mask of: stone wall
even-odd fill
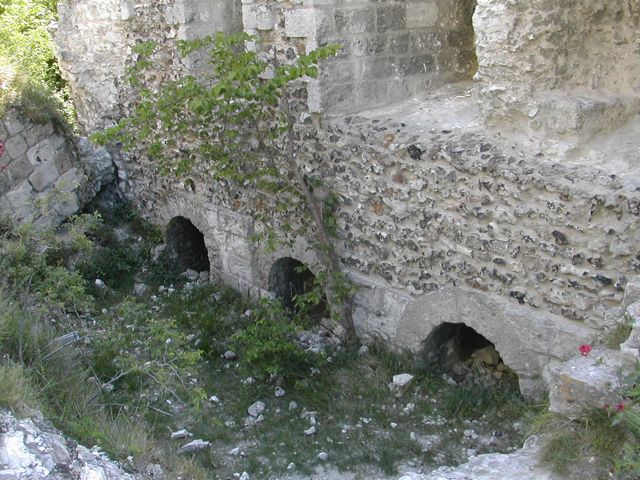
[[[135,2],[131,0],[67,0],[58,4],[59,21],[54,31],[57,54],[65,78],[71,86],[81,126],[90,132],[112,125],[119,119],[128,100],[127,71],[136,60],[131,47],[142,41],[155,40],[162,47],[167,41],[202,37],[220,31],[240,31],[240,0],[155,0],[151,2]],[[168,75],[175,69],[177,60],[169,54],[162,57],[156,66],[156,71]]]
[[[410,0],[401,2],[390,0],[374,2],[367,0],[311,0],[301,1],[243,0],[243,29],[269,44],[283,43],[292,50],[291,56],[328,43],[340,45],[341,49],[337,57],[323,64],[318,82],[312,82],[311,109],[320,112],[350,112],[383,105],[409,98],[451,82],[471,79],[477,67],[471,18],[476,0]]]
[[[3,152],[0,156],[0,216],[7,216],[18,222],[33,222],[45,226],[55,226],[80,209],[82,203],[95,195],[102,185],[107,183],[113,179],[114,168],[109,154],[103,149],[95,150],[85,138],[76,145],[76,140],[50,123],[40,124],[34,123],[14,109],[10,109],[4,117],[0,119],[0,141],[4,145]]]

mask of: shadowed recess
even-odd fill
[[[194,226],[191,221],[183,217],[179,216],[173,218],[168,224],[166,232],[166,248],[165,253],[168,260],[169,267],[178,272],[183,272],[190,269],[200,272],[204,271],[209,272],[210,266],[207,247],[206,247],[203,233]]]

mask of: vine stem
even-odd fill
[[[309,187],[304,178],[299,166],[299,158],[295,143],[294,119],[289,98],[289,94],[286,85],[282,90],[282,105],[286,118],[287,133],[286,137],[285,160],[304,199],[305,207],[311,215],[316,226],[316,232],[319,242],[314,248],[327,270],[327,293],[331,299],[330,304],[337,308],[341,324],[345,331],[345,341],[349,344],[357,344],[358,340],[353,320],[353,295],[342,296],[337,294],[337,287],[336,276],[342,272],[337,251],[324,223],[322,204]],[[274,48],[274,65],[276,69],[280,66],[277,56],[277,52]]]

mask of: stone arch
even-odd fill
[[[396,342],[416,352],[422,351],[424,341],[443,323],[465,324],[493,344],[505,363],[518,375],[520,389],[523,395],[533,398],[540,398],[546,389],[542,376],[546,366],[555,361],[568,359],[575,355],[577,347],[591,337],[592,331],[583,324],[512,302],[495,294],[459,287],[449,286],[418,298],[408,304],[399,320],[396,335]]]
[[[496,379],[502,379],[504,375],[512,372],[493,343],[475,330],[463,323],[454,323],[444,322],[432,330],[423,343],[422,357],[426,367],[437,372],[442,371],[449,373],[457,380],[462,380],[472,371],[481,372]]]
[[[272,264],[269,274],[268,281],[268,289],[279,299],[286,308],[291,310],[295,309],[295,303],[294,299],[296,295],[307,293],[315,287],[315,276],[308,266],[302,262],[292,257],[281,257]],[[311,311],[312,318],[318,318],[325,314],[328,308],[326,298],[323,298],[318,306]]]
[[[205,242],[205,236],[189,219],[182,216],[176,216],[171,219],[166,227],[165,244],[166,244],[165,253],[167,259],[171,267],[178,272],[183,272],[187,270],[203,271],[210,272],[211,268],[208,249]]]

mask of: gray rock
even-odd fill
[[[260,401],[256,401],[256,402],[249,406],[247,410],[248,414],[252,417],[256,418],[263,413],[266,409],[266,405],[264,402]]]
[[[318,459],[322,461],[326,461],[328,458],[328,454],[325,452],[320,452],[317,456]]]
[[[393,378],[392,383],[388,384],[391,391],[397,392],[401,391],[413,380],[414,376],[410,374],[407,373],[403,374],[394,375]]]
[[[226,360],[234,360],[237,358],[237,354],[234,351],[228,350],[226,351],[225,351],[224,355],[223,355]]]
[[[183,439],[192,436],[192,434],[185,429],[182,429],[175,432],[172,432],[170,436],[171,439]]]
[[[179,454],[183,454],[197,452],[208,448],[211,446],[210,442],[199,439],[196,439],[182,446],[178,451]]]
[[[620,375],[630,371],[633,367],[634,362],[630,361],[622,352],[598,348],[594,348],[587,356],[577,356],[565,362],[551,366],[546,374],[549,384],[549,410],[566,416],[570,418],[577,418],[581,416],[587,411],[594,408],[599,409],[607,405],[613,405],[621,401],[620,390],[621,386]]]
[[[274,393],[275,397],[282,397],[286,395],[286,394],[285,390],[278,386],[276,388],[275,386]]]
[[[134,293],[135,295],[140,296],[144,295],[148,290],[148,286],[146,284],[142,283],[135,283],[134,288]]]
[[[489,366],[496,366],[500,361],[500,355],[493,346],[488,346],[477,350],[472,353],[472,357],[477,359]]]
[[[11,413],[0,412],[0,479],[5,480],[26,479],[63,478],[51,473],[56,468],[61,472],[75,472],[73,478],[89,478],[99,480],[138,480],[140,476],[126,473],[103,453],[96,449],[90,450],[80,445],[72,449],[73,442],[67,442],[60,433],[43,422],[42,417],[40,413],[29,419],[17,419]]]
[[[199,274],[197,271],[190,269],[189,269],[182,274],[184,276],[189,280],[191,281],[195,281],[199,278]]]
[[[307,436],[311,436],[316,434],[317,433],[317,429],[315,425],[312,425],[312,426],[305,430],[304,429],[304,434]]]

